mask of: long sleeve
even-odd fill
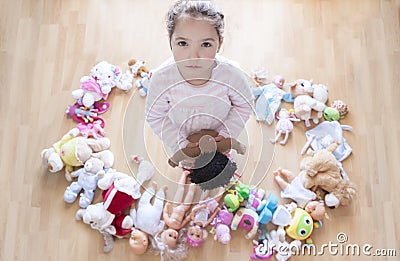
[[[237,138],[243,129],[252,112],[253,97],[250,85],[245,76],[241,71],[238,71],[238,77],[233,77],[231,84],[232,87],[229,88],[229,98],[231,102],[231,109],[225,121],[223,126],[218,129],[219,135],[226,137],[230,137]]]
[[[180,148],[186,147],[189,142],[179,133],[179,129],[176,127],[168,116],[171,108],[170,102],[170,98],[168,94],[168,90],[172,85],[168,79],[163,79],[162,75],[164,71],[155,72],[152,78],[150,79],[148,92],[145,109],[146,114],[145,118],[148,123],[156,135],[174,152]],[[161,75],[160,77],[158,73]]]

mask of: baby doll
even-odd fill
[[[259,96],[255,103],[255,109],[256,119],[259,121],[264,121],[271,125],[274,120],[275,115],[279,110],[281,106],[281,101],[282,99],[287,102],[293,102],[293,98],[290,93],[284,92],[283,88],[285,80],[282,76],[276,75],[273,79],[272,83],[258,87],[253,89],[253,96]]]
[[[168,202],[165,205],[163,211],[163,218],[167,226],[172,229],[179,230],[187,224],[190,220],[190,215],[185,217],[186,212],[190,209],[196,189],[195,184],[190,184],[188,193],[184,199],[183,198],[185,188],[184,187],[186,183],[187,178],[190,173],[189,171],[183,171],[182,175],[181,175],[176,193],[172,203]],[[168,210],[172,204],[172,211]]]
[[[185,161],[190,161],[190,159],[197,157],[203,152],[217,151],[224,154],[228,153],[232,149],[236,150],[238,154],[244,154],[246,150],[246,146],[234,139],[228,138],[224,138],[215,142],[214,138],[218,136],[218,132],[214,130],[202,130],[199,132],[195,133],[188,136],[187,139],[190,143],[184,148],[176,152],[168,161],[169,165],[176,167],[180,162]]]
[[[132,249],[132,252],[138,255],[142,254],[147,250],[148,240],[148,235],[155,236],[156,233],[162,230],[164,226],[164,222],[160,221],[164,203],[166,189],[168,188],[164,185],[161,190],[157,190],[158,186],[156,182],[152,182],[152,187],[146,190],[141,197],[139,201],[137,210],[133,208],[130,212],[130,215],[133,221],[135,228],[132,232],[129,243]],[[151,199],[155,196],[154,204],[151,204]],[[155,194],[155,190],[157,193]]]
[[[218,203],[222,196],[225,190],[226,189],[222,187],[218,190],[216,198],[212,198],[208,197],[209,191],[204,191],[202,195],[198,204],[192,208],[190,216],[193,224],[189,227],[187,235],[187,243],[192,247],[200,247],[204,241],[207,236],[207,232],[203,228],[207,227],[216,216],[220,210],[219,203]]]
[[[298,207],[304,208],[305,211],[309,213],[314,220],[322,220],[325,215],[325,207],[323,201],[319,201],[315,200],[317,196],[314,192],[304,187],[303,180],[301,175],[296,176],[291,172],[287,170],[279,168],[278,170],[274,171],[275,180],[278,184],[282,190],[281,195],[282,198],[290,198],[297,202]]]

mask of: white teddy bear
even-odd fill
[[[77,99],[78,103],[82,104],[87,107],[91,107],[96,101],[107,100],[109,94],[114,87],[121,88],[120,77],[121,79],[121,70],[116,66],[105,61],[101,61],[92,68],[89,76],[83,76],[80,80],[81,85],[80,89],[74,90],[72,93],[73,98]]]
[[[79,205],[82,208],[87,208],[91,204],[94,197],[94,191],[96,190],[97,186],[98,179],[102,177],[105,173],[104,169],[104,162],[99,159],[95,158],[91,158],[85,162],[84,167],[78,170],[71,173],[71,177],[78,177],[78,180],[72,183],[66,189],[64,193],[64,201],[68,203],[73,203],[76,199],[79,193],[83,188],[84,192],[80,194]]]

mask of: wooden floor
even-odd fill
[[[66,106],[74,103],[70,92],[79,87],[79,80],[97,61],[106,60],[126,70],[128,59],[135,58],[146,60],[148,68],[154,68],[171,54],[163,19],[172,1],[148,0],[84,1],[0,0],[0,118],[3,125],[0,129],[0,183],[2,187],[0,206],[0,260],[144,260],[131,253],[126,240],[118,240],[110,254],[102,252],[103,238],[86,225],[73,219],[79,204],[66,204],[63,200],[63,193],[68,184],[62,174],[51,174],[40,162],[40,150],[50,146],[76,124],[64,116]],[[343,256],[338,248],[317,257],[297,257],[293,260],[400,260],[400,208],[399,204],[400,170],[400,102],[400,0],[283,0],[279,1],[265,0],[227,1],[218,0],[226,15],[226,28],[223,55],[239,62],[247,73],[260,66],[268,69],[270,75],[283,74],[289,83],[299,78],[310,79],[328,86],[330,100],[341,99],[349,104],[350,112],[340,123],[352,125],[354,131],[345,133],[345,138],[353,149],[353,154],[342,163],[351,178],[358,186],[358,195],[350,206],[329,211],[329,218],[322,228],[313,234],[316,246],[337,243],[337,233],[345,233],[349,239],[343,246],[350,244],[372,245],[371,253],[378,249],[396,249],[397,257]],[[105,114],[107,136],[112,140],[112,149],[116,159],[114,168],[129,174],[131,169],[125,157],[137,152],[153,161],[158,171],[155,177],[159,182],[172,182],[177,180],[179,173],[168,168],[160,151],[160,144],[143,121],[144,99],[132,90],[127,93],[114,89],[110,99],[112,109]],[[302,157],[300,151],[305,141],[305,126],[301,123],[297,124],[286,146],[273,146],[266,140],[273,136],[273,127],[257,124],[252,117],[240,139],[248,145],[248,154],[238,159],[245,181],[258,184],[269,192],[279,192],[272,178],[272,170],[280,166],[296,172]],[[243,231],[236,231],[228,246],[214,242],[210,237],[201,249],[190,251],[190,260],[248,260],[252,249],[251,242],[245,239]],[[148,260],[159,260],[157,256],[148,253],[144,257]]]

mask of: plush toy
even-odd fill
[[[154,174],[154,168],[149,161],[141,160],[138,167],[137,180],[130,175],[119,172],[113,169],[108,170],[104,176],[98,180],[98,187],[103,190],[102,197],[104,202],[90,205],[85,209],[81,209],[77,211],[76,216],[78,220],[83,219],[84,223],[90,224],[92,228],[97,230],[104,235],[105,243],[105,251],[111,251],[113,241],[109,239],[114,237],[121,238],[125,237],[132,232],[133,220],[131,216],[123,213],[131,207],[131,205],[141,196],[140,189],[141,185],[146,181],[152,178]]]
[[[130,69],[133,76],[135,80],[135,85],[139,92],[139,95],[143,97],[147,95],[148,85],[148,81],[151,77],[151,74],[146,66],[144,61],[137,60],[133,59],[131,59],[128,63]]]
[[[41,155],[42,160],[47,166],[50,172],[55,173],[61,170],[65,167],[65,176],[68,181],[73,181],[70,174],[74,167],[82,167],[86,161],[91,158],[99,158],[104,164],[104,168],[111,168],[114,162],[114,157],[112,152],[108,149],[110,146],[110,140],[107,138],[92,139],[79,136],[79,129],[73,128],[66,134],[58,142],[54,143],[52,147],[42,150]]]
[[[109,94],[114,87],[120,87],[120,82],[121,72],[119,68],[105,61],[101,61],[92,68],[89,76],[83,76],[80,80],[81,85],[80,89],[74,90],[72,93],[73,98],[77,99],[79,104],[81,104],[86,107],[90,107],[97,101],[103,100],[107,100]]]
[[[75,216],[76,220],[83,220],[84,223],[90,225],[92,229],[99,231],[99,233],[103,235],[105,244],[104,245],[104,252],[110,252],[113,248],[114,241],[114,237],[117,232],[115,227],[112,223],[115,217],[116,216],[105,210],[102,202],[99,203],[90,205],[85,209],[80,209],[77,211]],[[127,229],[132,225],[128,222],[125,223]]]
[[[246,185],[239,181],[232,183],[233,188],[228,190],[228,194],[224,196],[224,202],[229,212],[233,212],[237,210],[240,206],[240,203],[249,198],[250,194],[250,186]]]
[[[326,86],[319,84],[312,84],[312,82],[301,79],[295,82],[295,84],[291,84],[290,91],[294,98],[294,110],[295,114],[300,120],[304,120],[306,127],[310,127],[310,120],[312,120],[316,125],[323,116],[323,111],[326,107],[325,103],[328,97],[328,92]]]
[[[264,207],[265,201],[263,201],[264,195],[265,195],[265,191],[264,189],[255,187],[256,186],[251,186],[250,189],[250,193],[248,198],[246,201],[245,207],[253,210],[257,212],[261,210]]]
[[[144,192],[139,201],[137,210],[135,209],[131,209],[130,214],[134,222],[135,228],[141,230],[150,235],[155,236],[155,234],[162,230],[165,222],[161,221],[161,217],[164,205],[165,193],[168,187],[164,186],[161,189],[157,190],[158,187],[156,182],[154,181],[151,188],[149,188]],[[154,201],[152,205],[151,201],[154,196]]]
[[[343,136],[343,130],[352,130],[351,126],[346,125],[342,125],[336,121],[328,122],[330,121],[324,121],[312,129],[309,130],[305,133],[307,141],[301,150],[301,154],[307,153],[307,154],[311,155],[320,150],[325,149],[337,140],[340,143],[336,149],[333,153],[336,159],[341,162],[348,157],[352,153],[352,149],[346,141]],[[342,172],[343,175],[343,169]]]
[[[100,159],[94,158],[90,158],[85,162],[84,167],[78,170],[71,173],[72,178],[78,177],[78,180],[74,182],[69,186],[66,189],[64,193],[64,201],[68,203],[73,203],[76,199],[79,193],[83,188],[84,192],[80,194],[79,206],[82,208],[87,208],[92,202],[94,195],[94,193],[97,187],[97,182],[100,176],[104,175],[105,173],[103,169],[104,163]]]
[[[178,187],[172,203],[168,202],[165,205],[163,211],[163,218],[166,225],[170,228],[177,230],[179,230],[185,226],[190,220],[190,215],[185,216],[187,211],[190,209],[191,205],[194,195],[196,187],[193,183],[189,185],[189,190],[185,198],[183,199],[185,188],[187,178],[190,173],[189,171],[183,171],[181,176],[178,182]],[[169,209],[172,205],[172,210]]]
[[[289,243],[285,240],[286,233],[283,227],[279,226],[276,230],[271,230],[267,236],[267,237],[269,241],[270,245],[272,245],[273,252],[275,252],[275,259],[278,261],[285,261],[289,259],[290,259],[293,250],[300,250],[301,245],[301,241],[299,240],[294,240]]]
[[[204,241],[207,236],[207,232],[203,229],[211,223],[220,210],[219,201],[223,195],[225,188],[221,187],[217,192],[217,198],[208,197],[209,191],[204,191],[202,194],[198,204],[193,207],[190,214],[191,220],[191,226],[188,228],[187,241],[190,247],[200,247]]]
[[[147,249],[148,241],[148,235],[154,236],[163,229],[164,223],[161,219],[164,204],[165,194],[167,187],[163,185],[162,189],[157,190],[158,188],[157,183],[154,181],[151,188],[148,189],[144,192],[139,201],[137,210],[133,208],[130,211],[130,215],[133,221],[134,227],[135,225],[135,230],[131,232],[130,245],[133,253],[140,255],[144,253]],[[151,201],[154,196],[154,201],[152,205]]]
[[[280,110],[282,99],[286,102],[293,102],[293,97],[291,94],[284,91],[283,88],[285,80],[282,76],[276,75],[273,79],[272,83],[258,87],[253,89],[253,95],[257,97],[255,104],[255,113],[257,121],[265,122],[270,125],[274,120],[276,113]]]
[[[214,217],[213,224],[214,225],[213,230],[212,230],[214,234],[215,232],[214,239],[222,243],[223,244],[227,244],[229,243],[231,239],[230,230],[230,226],[232,222],[233,218],[234,215],[230,212],[228,211],[226,207],[225,206],[222,210],[221,209],[215,218]]]
[[[287,141],[290,132],[291,133],[293,129],[293,127],[294,127],[292,122],[300,121],[301,120],[297,119],[295,115],[293,110],[291,110],[281,109],[277,116],[278,121],[275,128],[276,130],[276,136],[274,139],[270,139],[271,143],[276,143],[280,137],[284,134],[284,138],[280,143],[281,145],[285,145]]]
[[[251,76],[256,86],[258,87],[269,84],[268,83],[268,79],[267,81],[268,75],[268,73],[266,69],[264,68],[260,68],[253,70],[252,75],[253,76]]]
[[[336,159],[332,152],[338,147],[338,143],[336,142],[331,144],[328,148],[317,151],[313,156],[308,156],[302,160],[300,169],[305,172],[304,188],[309,188],[318,187],[329,193],[325,197],[325,203],[330,207],[336,207],[340,205],[349,205],[352,199],[356,194],[356,185],[349,180],[342,178],[341,172],[338,166],[339,163]]]
[[[96,124],[98,123],[92,124],[93,123],[85,124],[80,123],[76,126],[79,130],[82,137],[83,136],[85,138],[93,138],[97,139],[102,138],[105,136],[105,132],[103,128],[102,129],[101,124]]]
[[[258,215],[258,220],[257,220],[259,224],[267,224],[271,219],[273,215],[277,208],[278,202],[278,198],[272,193],[270,193],[263,201],[263,207],[259,210]]]
[[[253,210],[242,207],[237,210],[231,224],[231,229],[236,231],[238,227],[240,227],[250,232],[244,236],[248,239],[249,239],[253,238],[256,234],[258,229],[259,222],[258,224],[258,214],[254,211]]]
[[[349,111],[348,108],[347,104],[340,100],[336,100],[332,102],[330,107],[325,108],[324,112],[324,116],[325,120],[332,121],[337,121],[344,118],[345,116],[348,112]]]
[[[84,125],[91,124],[100,124],[100,125],[103,129],[105,125],[105,121],[98,115],[105,113],[110,107],[110,103],[107,102],[97,101],[92,106],[88,107],[86,107],[78,103],[78,102],[73,105],[69,106],[67,106],[66,112],[67,116],[71,117],[73,120],[79,123]]]
[[[312,244],[311,235],[313,231],[314,227],[317,228],[321,227],[321,223],[319,222],[314,223],[314,221],[308,212],[300,208],[295,208],[292,212],[292,218],[290,224],[287,226],[285,228],[287,235],[293,239],[298,240],[305,240],[307,244]]]
[[[338,110],[341,117],[343,118],[349,111],[348,105],[341,100],[335,100],[331,103],[330,107],[334,108]]]

